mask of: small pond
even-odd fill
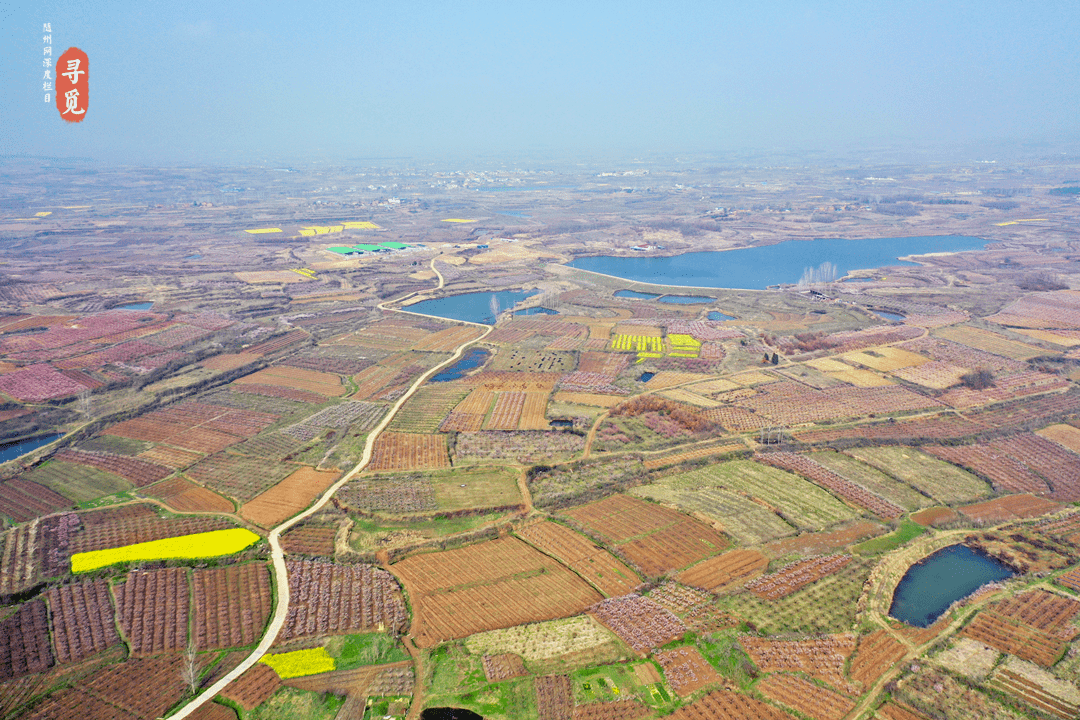
[[[549,308],[538,306],[515,311],[514,316],[547,315],[558,315],[558,311]]]
[[[441,371],[430,378],[430,382],[445,382],[458,379],[465,375],[468,371],[483,366],[490,356],[489,352],[482,348],[473,347],[464,356],[451,366]]]
[[[643,372],[639,378],[639,382],[647,382],[656,376],[654,372]]]
[[[653,300],[661,296],[657,294],[644,293],[625,289],[614,292],[614,297],[625,298]]]
[[[420,716],[421,720],[484,720],[483,716],[466,709],[443,707],[441,708],[429,708],[422,711]]]
[[[906,317],[900,314],[879,310],[871,310],[872,313],[883,319],[893,321],[903,321]]]
[[[716,298],[703,296],[664,295],[657,302],[671,304],[703,304],[715,302]]]
[[[18,442],[0,445],[0,462],[7,462],[46,445],[63,436],[63,433],[58,433],[26,439]]]
[[[494,298],[500,312],[510,308],[526,298],[539,294],[538,290],[524,291],[475,292],[418,302],[403,308],[407,311],[451,319],[493,325],[496,319],[492,311],[492,298]]]
[[[1014,576],[1015,572],[999,561],[964,545],[954,545],[936,552],[909,568],[896,589],[889,615],[915,627],[927,627],[934,623],[954,602],[967,596],[985,584]]]
[[[140,302],[136,303],[131,303],[118,306],[114,309],[143,311],[151,309],[154,303],[152,302]]]
[[[709,311],[706,316],[708,320],[715,321],[720,321],[735,320],[736,318],[718,311]]]

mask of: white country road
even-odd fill
[[[271,557],[274,568],[277,603],[271,620],[258,646],[239,665],[176,712],[168,717],[178,720],[187,717],[202,705],[211,700],[227,686],[255,664],[270,650],[287,618],[290,599],[288,576],[283,550],[279,542],[281,534],[296,524],[322,509],[336,492],[365,468],[370,461],[374,443],[402,407],[428,378],[443,368],[459,359],[467,347],[483,339],[493,330],[494,326],[460,321],[466,324],[484,328],[484,332],[478,337],[459,345],[451,357],[435,366],[418,378],[408,390],[393,406],[376,428],[368,435],[361,459],[355,467],[331,486],[312,506],[271,530],[267,538],[272,550]],[[388,310],[380,304],[379,309]]]

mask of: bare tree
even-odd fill
[[[188,687],[193,695],[197,693],[199,682],[199,672],[196,661],[196,648],[194,642],[189,643],[185,652],[183,664],[181,668],[181,676],[182,680]]]

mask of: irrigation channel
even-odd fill
[[[419,377],[393,406],[376,428],[368,435],[362,456],[358,464],[323,493],[313,505],[271,530],[268,537],[274,569],[277,603],[271,620],[258,646],[239,665],[193,699],[169,718],[177,720],[187,717],[205,703],[210,701],[230,684],[258,662],[271,648],[284,624],[288,614],[290,595],[285,555],[280,543],[280,535],[296,524],[322,509],[336,492],[365,468],[370,461],[374,443],[394,418],[400,409],[430,377],[460,358],[467,347],[483,339],[494,329],[494,325],[486,325],[464,321],[459,322],[483,328],[484,332],[479,337],[459,345],[452,356]],[[443,283],[441,274],[435,269],[433,260],[432,268],[438,275],[440,288]],[[393,309],[384,307],[385,302],[378,305],[381,310]]]

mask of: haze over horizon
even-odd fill
[[[44,2],[22,7],[0,6],[0,155],[41,155],[151,164],[278,162],[358,158],[538,155],[563,157],[668,153],[839,152],[877,144],[905,148],[1078,143],[1075,101],[1080,92],[1080,10],[1075,3],[974,2],[903,0],[889,4],[784,2],[750,8],[703,2],[570,4],[505,2],[370,4],[308,8],[273,2],[218,5],[200,1],[165,7],[147,4]],[[52,25],[53,62],[70,45],[86,50],[90,64],[90,104],[86,121],[74,126],[60,120],[54,104],[42,101],[42,24]]]

